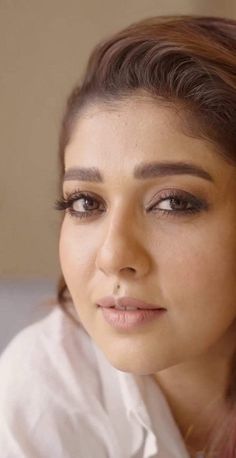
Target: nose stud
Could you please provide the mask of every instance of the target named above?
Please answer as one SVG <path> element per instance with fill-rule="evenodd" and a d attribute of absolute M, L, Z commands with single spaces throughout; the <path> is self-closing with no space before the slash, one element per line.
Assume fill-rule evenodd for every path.
<path fill-rule="evenodd" d="M 120 288 L 120 286 L 118 283 L 117 286 L 114 287 L 114 289 L 113 294 L 117 294 Z"/>

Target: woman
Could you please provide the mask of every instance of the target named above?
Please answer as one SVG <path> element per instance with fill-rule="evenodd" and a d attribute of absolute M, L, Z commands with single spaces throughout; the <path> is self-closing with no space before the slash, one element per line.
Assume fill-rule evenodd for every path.
<path fill-rule="evenodd" d="M 60 139 L 60 194 L 55 207 L 64 212 L 60 235 L 60 259 L 63 276 L 58 284 L 58 306 L 44 319 L 21 331 L 3 353 L 0 365 L 0 429 L 1 457 L 22 457 L 139 458 L 236 457 L 236 363 L 235 359 L 236 337 L 236 202 L 236 139 L 235 135 L 236 101 L 236 21 L 223 18 L 192 16 L 149 18 L 134 24 L 98 44 L 92 52 L 81 84 L 70 94 L 62 125 Z"/>

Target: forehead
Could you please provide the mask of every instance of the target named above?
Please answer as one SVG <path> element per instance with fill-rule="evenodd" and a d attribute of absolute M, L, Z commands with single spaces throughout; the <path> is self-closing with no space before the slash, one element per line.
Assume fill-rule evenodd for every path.
<path fill-rule="evenodd" d="M 95 103 L 85 108 L 78 118 L 75 124 L 67 151 L 70 150 L 73 143 L 91 143 L 95 139 L 96 142 L 102 143 L 104 150 L 104 146 L 108 141 L 109 149 L 111 146 L 109 143 L 110 139 L 115 139 L 116 143 L 112 146 L 121 145 L 132 145 L 132 147 L 141 145 L 144 141 L 146 145 L 149 138 L 151 140 L 156 137 L 163 140 L 167 139 L 166 134 L 170 135 L 181 131 L 181 123 L 180 118 L 174 110 L 174 108 L 170 109 L 166 107 L 160 106 L 149 97 L 132 98 L 124 100 L 106 103 Z"/>
<path fill-rule="evenodd" d="M 143 162 L 160 160 L 171 161 L 186 161 L 193 160 L 195 164 L 208 166 L 213 170 L 228 165 L 221 156 L 217 154 L 216 147 L 209 141 L 188 135 L 186 124 L 186 114 L 180 109 L 159 104 L 148 97 L 137 97 L 111 104 L 98 103 L 87 107 L 76 121 L 70 141 L 66 148 L 65 155 L 65 169 L 80 164 L 88 167 L 111 168 L 121 173 L 130 173 L 138 163 Z"/>

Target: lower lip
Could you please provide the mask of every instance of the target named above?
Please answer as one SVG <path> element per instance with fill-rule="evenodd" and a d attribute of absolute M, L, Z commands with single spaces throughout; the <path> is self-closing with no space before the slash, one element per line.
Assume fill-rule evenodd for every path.
<path fill-rule="evenodd" d="M 119 330 L 129 330 L 137 328 L 150 322 L 160 317 L 167 310 L 163 309 L 150 309 L 128 310 L 120 310 L 113 308 L 99 307 L 102 311 L 104 319 L 112 326 Z"/>

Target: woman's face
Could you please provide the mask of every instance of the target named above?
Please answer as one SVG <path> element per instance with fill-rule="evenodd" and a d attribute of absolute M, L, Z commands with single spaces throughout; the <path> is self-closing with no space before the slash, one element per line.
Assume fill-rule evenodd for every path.
<path fill-rule="evenodd" d="M 123 371 L 141 374 L 150 374 L 205 354 L 211 348 L 226 336 L 235 319 L 236 311 L 236 190 L 235 169 L 224 161 L 215 151 L 213 145 L 203 140 L 192 138 L 183 133 L 180 119 L 176 112 L 141 98 L 118 103 L 111 109 L 107 106 L 100 104 L 88 108 L 77 122 L 70 142 L 65 150 L 65 168 L 67 176 L 63 184 L 63 195 L 79 192 L 89 194 L 89 201 L 82 196 L 72 203 L 73 216 L 66 211 L 60 238 L 60 258 L 63 274 L 81 322 L 88 333 L 113 366 Z M 115 285 L 120 282 L 120 296 L 130 296 L 167 309 L 160 317 L 132 330 L 118 330 L 106 321 L 100 308 L 96 305 L 103 296 L 111 295 Z M 77 167 L 98 169 L 103 181 L 91 181 L 83 175 L 69 170 Z M 144 164 L 159 163 L 151 177 L 147 172 L 142 178 L 134 177 L 134 169 Z M 200 176 L 189 169 L 181 170 L 179 165 L 161 169 L 160 164 L 165 163 L 187 163 L 206 171 Z M 88 217 L 79 218 L 79 212 Z M 177 197 L 170 199 L 173 191 Z"/>

